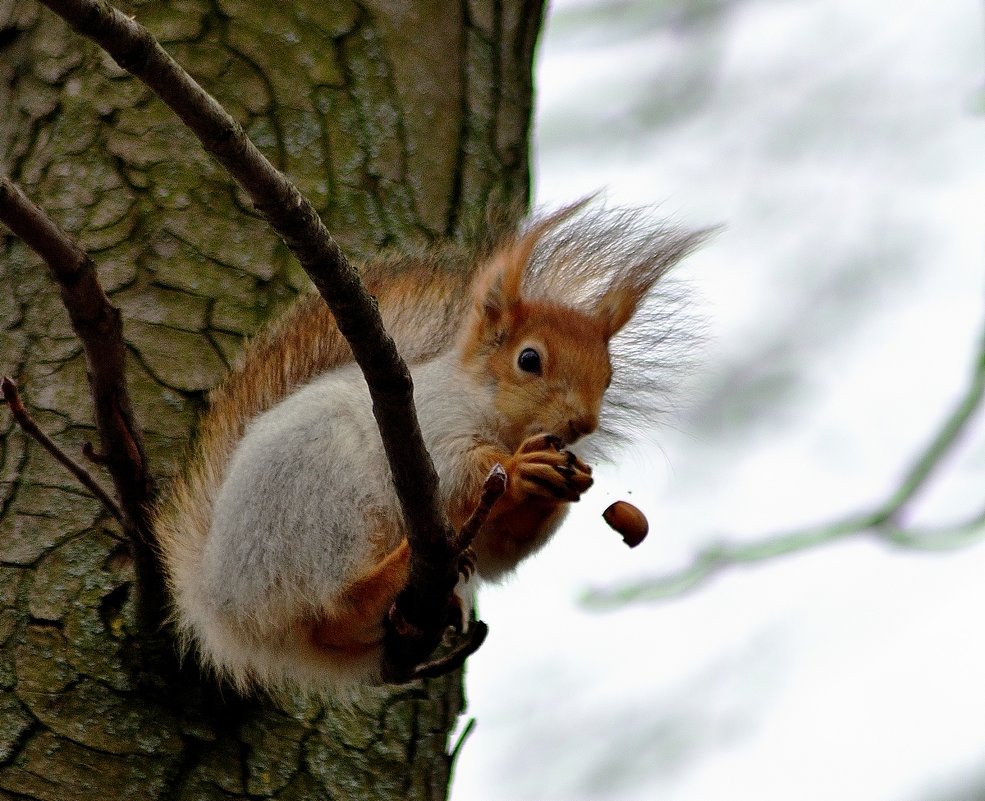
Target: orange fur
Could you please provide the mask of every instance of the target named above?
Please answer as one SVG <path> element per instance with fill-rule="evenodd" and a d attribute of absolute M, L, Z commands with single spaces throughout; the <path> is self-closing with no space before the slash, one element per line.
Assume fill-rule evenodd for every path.
<path fill-rule="evenodd" d="M 386 615 L 399 593 L 407 584 L 410 567 L 410 549 L 406 537 L 396 549 L 349 586 L 334 603 L 334 611 L 311 622 L 311 638 L 316 647 L 360 655 L 379 648 L 384 635 L 383 624 Z"/>

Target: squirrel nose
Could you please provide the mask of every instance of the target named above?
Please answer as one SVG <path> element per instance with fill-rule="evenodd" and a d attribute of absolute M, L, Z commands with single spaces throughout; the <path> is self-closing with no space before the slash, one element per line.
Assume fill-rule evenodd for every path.
<path fill-rule="evenodd" d="M 585 415 L 569 420 L 569 430 L 570 434 L 569 441 L 572 443 L 581 437 L 591 433 L 597 429 L 598 425 L 598 418 L 594 415 Z"/>

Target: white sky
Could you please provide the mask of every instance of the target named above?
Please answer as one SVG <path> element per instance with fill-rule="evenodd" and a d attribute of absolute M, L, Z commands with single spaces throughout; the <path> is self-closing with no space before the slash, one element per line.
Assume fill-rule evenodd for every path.
<path fill-rule="evenodd" d="M 985 787 L 985 544 L 938 556 L 895 551 L 866 538 L 726 573 L 683 598 L 601 614 L 578 606 L 579 592 L 671 569 L 713 538 L 749 539 L 873 506 L 884 497 L 964 388 L 985 317 L 985 30 L 981 4 L 960 1 L 751 0 L 689 19 L 694 2 L 567 0 L 554 3 L 538 68 L 537 202 L 556 205 L 604 186 L 612 203 L 661 203 L 660 211 L 692 225 L 725 222 L 727 229 L 681 269 L 710 330 L 697 371 L 678 400 L 682 412 L 658 434 L 659 447 L 630 458 L 591 489 L 573 522 L 504 588 L 486 588 L 480 596 L 481 617 L 492 627 L 488 641 L 470 662 L 467 686 L 477 727 L 461 754 L 453 790 L 454 801 L 790 801 L 964 801 L 962 785 Z M 985 504 L 985 425 L 981 422 L 923 499 L 915 518 L 930 523 L 959 519 Z M 616 497 L 635 501 L 651 519 L 651 535 L 639 549 L 630 552 L 597 516 Z"/>

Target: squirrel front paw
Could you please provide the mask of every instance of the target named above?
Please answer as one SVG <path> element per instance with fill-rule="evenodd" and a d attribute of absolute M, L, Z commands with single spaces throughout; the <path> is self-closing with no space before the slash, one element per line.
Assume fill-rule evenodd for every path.
<path fill-rule="evenodd" d="M 549 434 L 537 434 L 525 440 L 516 451 L 506 467 L 509 480 L 508 490 L 518 494 L 539 496 L 557 500 L 575 502 L 593 483 L 591 467 L 570 451 L 563 448 L 563 442 L 556 436 Z"/>

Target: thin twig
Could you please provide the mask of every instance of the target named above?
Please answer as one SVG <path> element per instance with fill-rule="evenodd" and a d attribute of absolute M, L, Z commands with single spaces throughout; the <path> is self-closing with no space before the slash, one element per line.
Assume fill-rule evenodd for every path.
<path fill-rule="evenodd" d="M 459 668 L 468 657 L 480 647 L 488 631 L 486 624 L 481 621 L 473 621 L 462 639 L 446 654 L 432 661 L 420 664 L 409 669 L 406 665 L 385 660 L 383 674 L 388 681 L 401 683 L 423 678 L 434 678 Z M 476 507 L 455 538 L 454 549 L 456 553 L 459 573 L 468 581 L 475 568 L 475 555 L 471 548 L 471 544 L 485 522 L 494 504 L 504 494 L 507 484 L 506 470 L 497 462 L 485 479 L 479 501 Z M 402 615 L 398 604 L 391 608 L 388 618 L 388 625 L 393 632 L 403 638 L 421 637 L 422 633 Z"/>
<path fill-rule="evenodd" d="M 123 513 L 118 505 L 88 471 L 69 456 L 42 430 L 23 405 L 16 383 L 5 375 L 0 381 L 0 393 L 18 424 L 25 433 L 34 439 L 74 476 L 87 489 L 99 500 L 110 514 L 120 522 L 123 523 Z"/>
<path fill-rule="evenodd" d="M 488 518 L 494 504 L 503 494 L 507 486 L 507 475 L 503 466 L 497 463 L 492 468 L 484 481 L 483 488 L 478 504 L 455 538 L 454 549 L 458 556 L 459 570 L 467 580 L 474 570 L 474 553 L 471 549 L 471 544 Z M 418 665 L 403 676 L 401 666 L 387 663 L 383 672 L 396 681 L 410 681 L 418 679 L 438 677 L 461 667 L 469 656 L 479 648 L 487 636 L 488 628 L 482 621 L 475 621 L 470 624 L 467 632 L 449 652 L 434 660 Z M 390 620 L 398 631 L 411 633 L 412 629 L 395 609 L 391 614 Z"/>
<path fill-rule="evenodd" d="M 824 524 L 810 526 L 747 543 L 729 542 L 712 544 L 701 549 L 685 569 L 607 589 L 593 589 L 586 592 L 582 600 L 586 605 L 597 608 L 618 607 L 629 603 L 658 600 L 680 595 L 699 586 L 724 570 L 740 565 L 755 563 L 839 541 L 851 536 L 873 534 L 899 547 L 924 550 L 946 550 L 964 546 L 985 537 L 985 511 L 965 523 L 925 531 L 909 530 L 898 524 L 917 494 L 929 483 L 985 401 L 985 335 L 983 335 L 967 389 L 924 448 L 913 460 L 895 491 L 882 503 L 869 512 L 852 515 Z"/>
<path fill-rule="evenodd" d="M 460 553 L 469 548 L 487 519 L 495 503 L 505 492 L 507 485 L 507 474 L 502 465 L 497 463 L 491 469 L 484 482 L 482 493 L 476 508 L 461 528 L 456 539 L 455 550 Z"/>
<path fill-rule="evenodd" d="M 450 753 L 448 758 L 449 772 L 449 776 L 453 772 L 459 756 L 464 746 L 476 727 L 476 718 L 470 717 Z"/>
<path fill-rule="evenodd" d="M 164 612 L 166 595 L 163 575 L 153 542 L 149 512 L 154 493 L 154 481 L 148 467 L 140 428 L 136 423 L 126 383 L 125 370 L 126 355 L 120 311 L 112 304 L 99 283 L 95 265 L 87 253 L 6 177 L 0 177 L 0 220 L 44 259 L 58 287 L 74 331 L 82 343 L 87 364 L 96 425 L 107 469 L 114 482 L 125 531 L 132 543 L 138 578 L 141 617 L 147 630 L 157 630 Z"/>
<path fill-rule="evenodd" d="M 902 548 L 932 552 L 938 552 L 958 549 L 975 543 L 985 538 L 985 509 L 963 522 L 950 525 L 924 528 L 909 528 L 905 529 L 888 526 L 879 528 L 879 536 L 886 541 Z"/>
<path fill-rule="evenodd" d="M 267 160 L 232 117 L 179 66 L 140 24 L 106 3 L 95 0 L 41 0 L 79 32 L 97 42 L 123 68 L 143 81 L 180 117 L 207 150 L 242 186 L 256 207 L 293 252 L 329 306 L 366 379 L 412 548 L 410 582 L 398 600 L 404 616 L 425 633 L 419 638 L 386 637 L 387 661 L 410 668 L 431 653 L 441 640 L 446 608 L 458 576 L 454 536 L 438 494 L 438 477 L 424 443 L 415 414 L 410 373 L 384 329 L 376 305 L 314 209 L 294 185 Z"/>
<path fill-rule="evenodd" d="M 914 497 L 926 484 L 958 441 L 970 421 L 980 408 L 985 397 L 985 333 L 983 333 L 975 361 L 969 386 L 924 449 L 913 461 L 896 491 L 877 514 L 887 523 L 896 520 Z"/>

